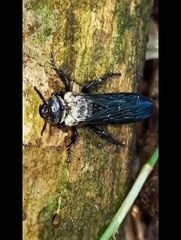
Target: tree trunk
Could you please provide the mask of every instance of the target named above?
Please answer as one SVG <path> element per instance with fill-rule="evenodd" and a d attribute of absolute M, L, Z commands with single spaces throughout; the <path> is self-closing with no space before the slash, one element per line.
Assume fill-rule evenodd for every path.
<path fill-rule="evenodd" d="M 95 1 L 82 0 L 78 1 L 74 0 L 43 0 L 39 1 L 31 0 L 24 0 L 23 21 L 24 19 L 23 36 L 24 43 L 23 56 L 24 67 L 23 74 L 23 139 L 23 240 L 30 240 L 38 239 L 43 240 L 62 239 L 81 240 L 98 239 L 107 226 L 123 200 L 127 191 L 130 163 L 135 158 L 134 135 L 134 124 L 117 126 L 107 126 L 106 129 L 116 138 L 121 140 L 124 146 L 119 149 L 102 139 L 85 127 L 79 127 L 78 132 L 78 140 L 72 148 L 72 158 L 71 163 L 67 164 L 66 144 L 70 139 L 70 129 L 61 130 L 48 125 L 42 138 L 40 133 L 44 122 L 39 115 L 38 109 L 41 101 L 32 87 L 36 86 L 46 98 L 50 97 L 51 93 L 59 90 L 64 87 L 49 63 L 49 54 L 53 50 L 58 67 L 62 68 L 73 80 L 73 91 L 79 91 L 82 84 L 89 80 L 98 78 L 108 72 L 120 72 L 121 76 L 110 80 L 96 92 L 134 92 L 139 81 L 142 76 L 147 38 L 149 20 L 152 4 L 152 0 L 117 0 L 107 1 L 103 0 Z M 61 200 L 59 215 L 55 215 L 59 199 Z"/>

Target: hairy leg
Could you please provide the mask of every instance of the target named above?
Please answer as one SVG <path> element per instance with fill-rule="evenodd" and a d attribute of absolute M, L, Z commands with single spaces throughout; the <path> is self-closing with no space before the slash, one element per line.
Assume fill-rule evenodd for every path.
<path fill-rule="evenodd" d="M 62 81 L 65 87 L 65 90 L 66 92 L 70 91 L 70 86 L 71 86 L 70 84 L 71 80 L 63 71 L 63 70 L 57 68 L 54 58 L 53 52 L 51 52 L 50 55 L 50 63 L 52 67 L 56 72 L 58 76 Z"/>
<path fill-rule="evenodd" d="M 106 132 L 102 129 L 100 129 L 94 126 L 90 125 L 87 126 L 92 130 L 100 137 L 117 146 L 122 146 L 122 143 L 114 138 L 112 135 Z"/>
<path fill-rule="evenodd" d="M 71 133 L 72 131 L 71 140 L 70 142 L 67 146 L 67 162 L 70 163 L 71 159 L 71 146 L 76 142 L 78 134 L 77 133 L 77 129 L 74 125 L 72 128 L 71 126 Z"/>
<path fill-rule="evenodd" d="M 106 73 L 102 78 L 94 80 L 84 85 L 81 91 L 81 92 L 85 93 L 89 93 L 93 87 L 99 86 L 103 83 L 105 82 L 112 77 L 120 76 L 121 75 L 120 73 L 116 73 L 110 72 L 111 73 Z"/>

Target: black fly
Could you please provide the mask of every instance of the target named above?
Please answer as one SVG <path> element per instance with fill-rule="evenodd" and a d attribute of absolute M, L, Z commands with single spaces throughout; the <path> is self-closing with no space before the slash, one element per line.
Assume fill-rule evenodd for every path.
<path fill-rule="evenodd" d="M 54 60 L 53 53 L 51 53 L 50 58 L 52 67 L 64 84 L 65 88 L 64 90 L 54 94 L 47 100 L 43 97 L 39 90 L 35 87 L 34 88 L 44 103 L 39 107 L 39 114 L 45 121 L 41 134 L 44 132 L 47 122 L 55 125 L 60 128 L 67 126 L 71 128 L 72 133 L 71 140 L 67 147 L 68 159 L 70 155 L 70 146 L 75 143 L 77 138 L 77 131 L 76 126 L 81 125 L 86 125 L 98 135 L 103 138 L 116 145 L 122 145 L 119 141 L 113 138 L 110 134 L 99 128 L 95 125 L 116 124 L 124 124 L 141 121 L 151 116 L 153 104 L 151 100 L 146 97 L 136 93 L 118 93 L 96 94 L 89 93 L 94 86 L 99 86 L 110 78 L 113 77 L 120 76 L 120 73 L 113 73 L 113 72 L 105 74 L 102 78 L 90 82 L 83 86 L 81 93 L 77 93 L 71 92 L 70 85 L 71 79 L 61 70 L 57 68 Z"/>

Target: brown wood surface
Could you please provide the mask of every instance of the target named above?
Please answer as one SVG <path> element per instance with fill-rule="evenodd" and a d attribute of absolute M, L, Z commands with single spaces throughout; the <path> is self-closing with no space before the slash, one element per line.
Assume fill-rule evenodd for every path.
<path fill-rule="evenodd" d="M 106 129 L 123 142 L 125 146 L 120 149 L 116 150 L 114 146 L 101 139 L 88 129 L 81 127 L 78 131 L 79 137 L 77 142 L 72 148 L 72 162 L 67 165 L 66 144 L 70 139 L 70 129 L 61 130 L 48 126 L 43 136 L 39 135 L 44 121 L 39 117 L 38 109 L 41 101 L 34 90 L 35 85 L 47 99 L 52 92 L 60 90 L 63 86 L 49 64 L 49 55 L 52 49 L 58 66 L 64 69 L 66 73 L 70 75 L 73 80 L 72 87 L 74 91 L 80 91 L 80 85 L 89 80 L 98 78 L 109 71 L 121 72 L 121 76 L 111 80 L 100 88 L 97 92 L 136 92 L 136 87 L 142 77 L 149 21 L 152 3 L 150 0 L 114 0 L 110 1 L 100 0 L 82 0 L 78 1 L 74 0 L 43 0 L 39 1 L 31 0 L 24 0 L 23 11 L 23 240 L 54 240 L 58 239 L 81 240 L 99 239 L 99 237 L 109 223 L 124 198 L 127 191 L 131 161 L 135 158 L 134 124 L 118 126 L 107 126 Z M 58 222 L 52 220 L 57 209 L 59 197 L 61 201 Z"/>

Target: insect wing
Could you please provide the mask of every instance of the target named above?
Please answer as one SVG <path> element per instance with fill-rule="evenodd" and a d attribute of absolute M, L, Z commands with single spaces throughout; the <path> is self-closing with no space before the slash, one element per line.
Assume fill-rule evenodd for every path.
<path fill-rule="evenodd" d="M 102 123 L 108 124 L 106 123 L 114 124 L 119 123 L 123 124 L 127 123 L 140 121 L 145 119 L 149 117 L 151 115 L 152 111 L 152 101 L 149 99 L 141 95 L 134 93 L 112 93 L 110 94 L 85 94 L 85 98 L 89 103 L 90 106 L 91 104 L 90 110 L 92 107 L 92 112 L 87 116 L 86 121 L 87 124 L 98 124 Z"/>

